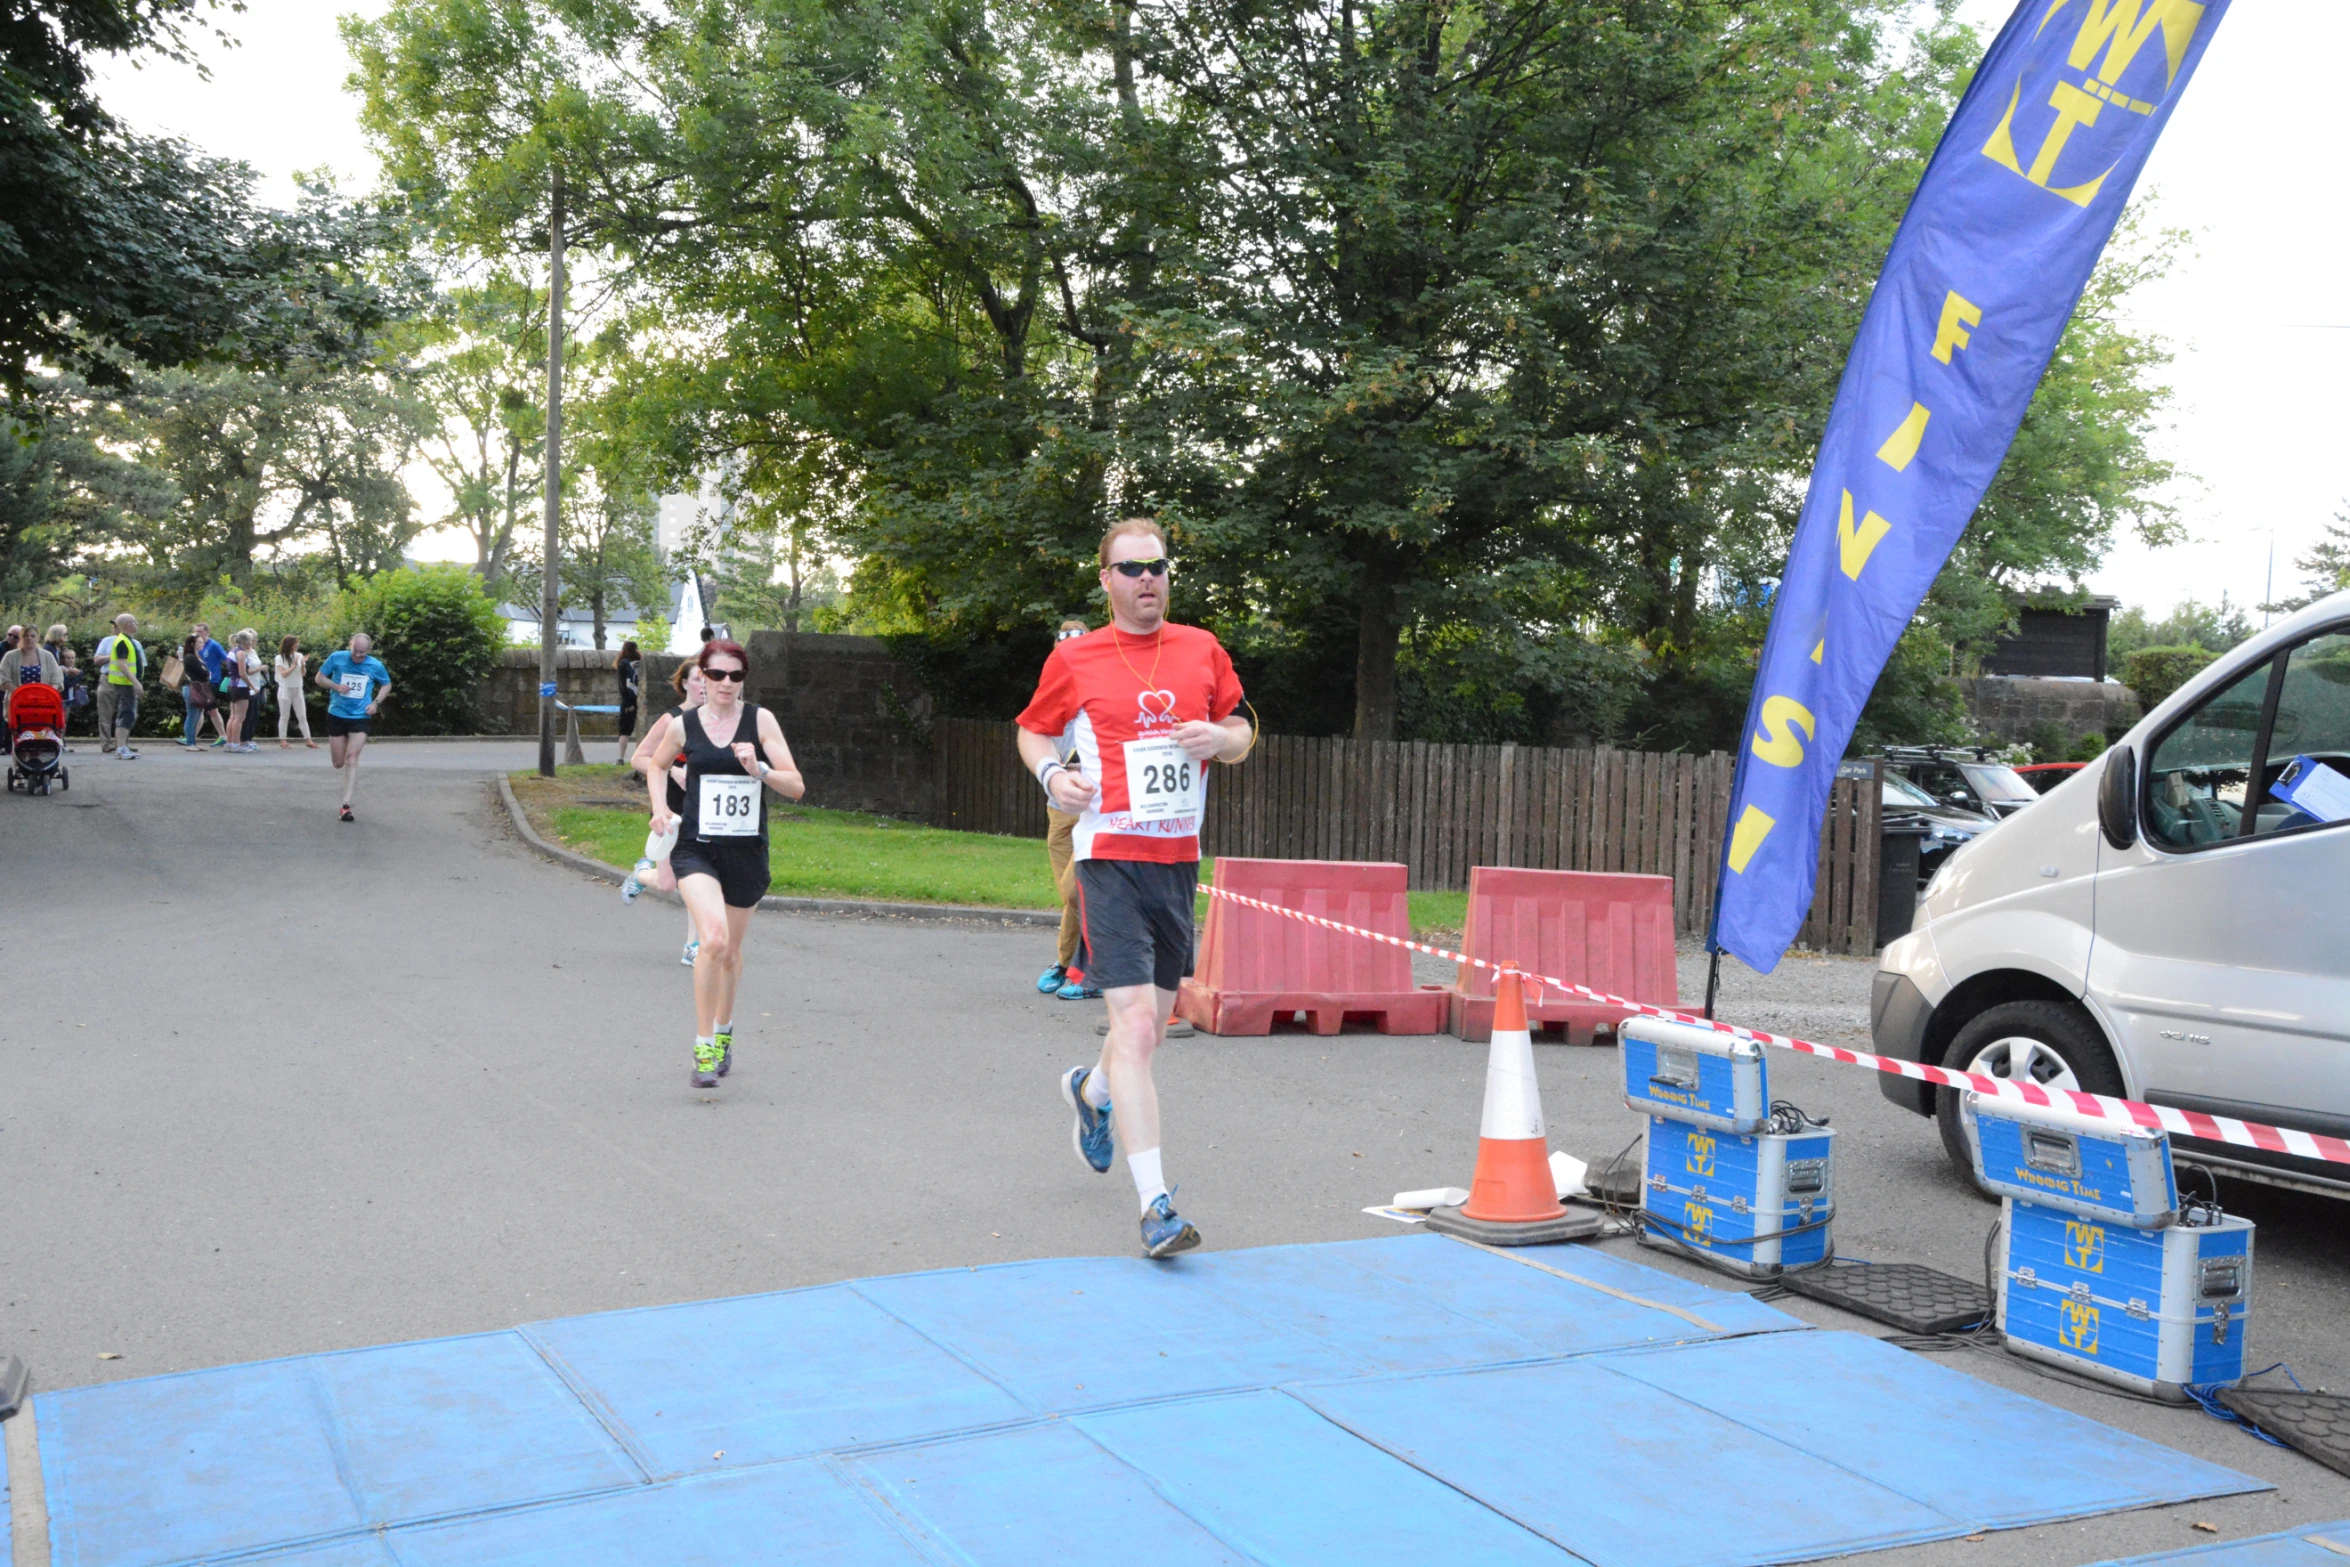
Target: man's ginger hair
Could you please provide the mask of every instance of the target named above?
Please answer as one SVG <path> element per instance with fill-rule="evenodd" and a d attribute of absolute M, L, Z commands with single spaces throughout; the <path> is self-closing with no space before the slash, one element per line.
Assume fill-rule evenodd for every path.
<path fill-rule="evenodd" d="M 1103 536 L 1097 551 L 1100 566 L 1106 570 L 1110 563 L 1109 554 L 1112 543 L 1120 537 L 1147 534 L 1158 539 L 1163 554 L 1168 550 L 1167 534 L 1155 519 L 1141 516 L 1126 517 L 1112 525 Z"/>

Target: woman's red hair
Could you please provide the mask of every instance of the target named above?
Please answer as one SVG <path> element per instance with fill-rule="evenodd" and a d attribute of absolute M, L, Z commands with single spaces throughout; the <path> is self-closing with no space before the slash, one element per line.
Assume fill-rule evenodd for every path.
<path fill-rule="evenodd" d="M 707 674 L 712 655 L 731 656 L 747 674 L 750 662 L 746 649 L 738 642 L 728 639 L 714 639 L 703 644 L 695 660 L 695 665 Z"/>

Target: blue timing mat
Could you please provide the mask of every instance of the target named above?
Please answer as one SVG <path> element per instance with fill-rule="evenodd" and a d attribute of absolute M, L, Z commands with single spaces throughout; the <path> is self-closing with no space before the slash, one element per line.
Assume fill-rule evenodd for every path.
<path fill-rule="evenodd" d="M 2262 1488 L 2260 1484 L 1856 1335 L 1815 1331 L 1771 1307 L 1589 1250 L 1548 1246 L 1506 1255 L 1422 1235 L 1192 1256 L 1181 1260 L 1065 1259 L 945 1271 L 543 1323 L 508 1332 L 255 1364 L 38 1395 L 35 1407 L 56 1567 L 172 1567 L 231 1556 L 295 1567 L 961 1562 L 1026 1567 L 1117 1538 L 1122 1554 L 1170 1564 L 1418 1563 L 1436 1559 L 1642 1567 L 1793 1561 L 2016 1524 Z M 2029 1455 L 2030 1463 L 1985 1465 L 1986 1451 Z"/>
<path fill-rule="evenodd" d="M 2350 1519 L 2324 1523 L 2311 1524 L 2273 1534 L 2096 1564 L 2096 1567 L 2137 1567 L 2141 1564 L 2186 1562 L 2196 1567 L 2338 1567 L 2350 1554 Z"/>

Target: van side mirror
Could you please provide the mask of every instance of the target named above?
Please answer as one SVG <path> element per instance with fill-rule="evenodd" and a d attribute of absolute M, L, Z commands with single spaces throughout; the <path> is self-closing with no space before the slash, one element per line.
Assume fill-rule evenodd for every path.
<path fill-rule="evenodd" d="M 2099 784 L 2098 807 L 2099 821 L 2105 839 L 2116 849 L 2127 849 L 2137 841 L 2137 824 L 2135 810 L 2137 786 L 2134 748 L 2125 745 L 2113 747 L 2105 753 L 2104 768 Z"/>

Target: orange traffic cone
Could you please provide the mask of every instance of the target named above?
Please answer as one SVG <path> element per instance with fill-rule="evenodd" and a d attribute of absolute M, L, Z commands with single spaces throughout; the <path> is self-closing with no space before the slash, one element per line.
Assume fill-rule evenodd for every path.
<path fill-rule="evenodd" d="M 1500 964 L 1477 1160 L 1469 1200 L 1458 1208 L 1434 1208 L 1427 1221 L 1431 1230 L 1500 1245 L 1538 1244 L 1596 1235 L 1602 1222 L 1598 1214 L 1570 1211 L 1560 1204 L 1550 1163 L 1520 973 L 1513 963 Z"/>

